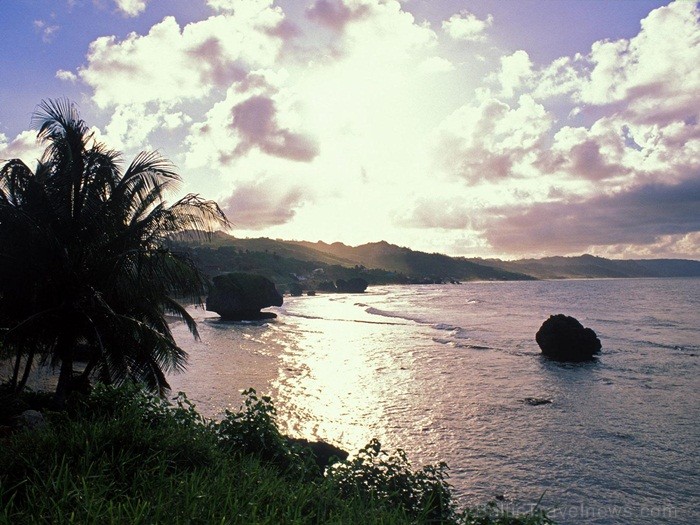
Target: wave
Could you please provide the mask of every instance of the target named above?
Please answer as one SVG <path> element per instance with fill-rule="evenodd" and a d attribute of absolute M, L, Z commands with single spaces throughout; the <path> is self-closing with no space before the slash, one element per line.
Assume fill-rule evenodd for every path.
<path fill-rule="evenodd" d="M 378 309 L 374 307 L 369 307 L 365 309 L 365 312 L 369 314 L 374 315 L 385 317 L 402 319 L 407 321 L 411 321 L 420 324 L 430 324 L 429 322 L 422 318 L 401 313 L 387 311 Z"/>
<path fill-rule="evenodd" d="M 285 312 L 283 315 L 286 317 L 294 317 L 312 320 L 318 320 L 338 322 L 358 323 L 395 326 L 401 326 L 406 323 L 385 322 L 379 321 L 374 321 L 358 319 L 348 319 L 328 317 L 314 316 L 305 314 Z"/>
<path fill-rule="evenodd" d="M 441 344 L 455 348 L 462 348 L 476 350 L 494 350 L 494 348 L 489 346 L 463 342 L 451 340 L 452 339 L 436 338 L 432 338 L 432 341 Z"/>
<path fill-rule="evenodd" d="M 396 318 L 401 319 L 430 327 L 436 330 L 450 332 L 453 337 L 457 339 L 465 339 L 469 338 L 468 332 L 462 327 L 448 323 L 437 322 L 437 323 L 418 316 L 413 316 L 401 313 L 393 312 L 382 310 L 373 307 L 369 307 L 364 310 L 369 314 L 392 318 Z"/>

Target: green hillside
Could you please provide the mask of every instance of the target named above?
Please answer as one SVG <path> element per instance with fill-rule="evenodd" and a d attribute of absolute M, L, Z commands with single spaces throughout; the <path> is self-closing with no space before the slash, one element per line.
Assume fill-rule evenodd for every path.
<path fill-rule="evenodd" d="M 240 239 L 218 231 L 210 243 L 188 236 L 180 237 L 177 242 L 187 251 L 210 277 L 225 272 L 241 271 L 261 274 L 274 281 L 283 292 L 294 283 L 300 284 L 305 291 L 323 288 L 323 284 L 340 279 L 362 278 L 370 284 L 398 284 L 454 282 L 474 280 L 513 280 L 591 278 L 666 277 L 689 277 L 700 276 L 700 261 L 663 259 L 649 260 L 613 260 L 589 255 L 508 261 L 474 258 L 452 257 L 441 254 L 416 251 L 384 242 L 369 243 L 354 247 L 339 243 L 275 240 L 266 238 Z"/>
<path fill-rule="evenodd" d="M 482 264 L 491 265 L 505 270 L 525 273 L 539 279 L 597 278 L 690 277 L 700 276 L 700 261 L 672 259 L 636 260 L 613 260 L 586 254 L 578 257 L 550 257 L 539 259 L 525 259 L 513 261 L 503 261 L 495 259 L 474 259 Z"/>

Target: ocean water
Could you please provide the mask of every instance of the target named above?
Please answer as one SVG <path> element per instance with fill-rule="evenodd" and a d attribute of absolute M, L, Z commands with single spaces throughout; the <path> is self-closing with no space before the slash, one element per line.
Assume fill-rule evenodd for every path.
<path fill-rule="evenodd" d="M 195 342 L 180 323 L 173 327 L 178 342 L 191 354 L 188 372 L 169 378 L 174 391 L 184 390 L 204 414 L 214 417 L 241 404 L 240 390 L 251 387 L 274 398 L 282 430 L 294 436 L 323 439 L 355 452 L 376 436 L 387 449 L 404 448 L 415 467 L 444 460 L 450 467 L 450 481 L 461 504 L 478 504 L 497 498 L 504 508 L 524 512 L 538 501 L 558 523 L 615 524 L 700 524 L 700 279 L 612 279 L 555 281 L 470 283 L 455 285 L 371 287 L 365 294 L 286 298 L 276 320 L 254 323 L 223 323 L 211 312 L 192 310 L 199 323 L 202 340 Z M 533 337 L 543 321 L 556 312 L 571 315 L 596 331 L 604 348 L 596 362 L 566 365 L 543 359 Z M 550 403 L 532 406 L 526 398 L 547 399 Z"/>

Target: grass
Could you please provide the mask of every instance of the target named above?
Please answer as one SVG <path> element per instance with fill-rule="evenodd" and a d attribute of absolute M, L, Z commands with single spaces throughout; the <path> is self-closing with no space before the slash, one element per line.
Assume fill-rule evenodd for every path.
<path fill-rule="evenodd" d="M 321 474 L 309 450 L 292 444 L 281 435 L 274 422 L 274 407 L 268 398 L 258 398 L 253 391 L 247 392 L 246 404 L 239 412 L 228 413 L 220 423 L 203 419 L 183 395 L 172 405 L 132 387 L 115 389 L 100 386 L 88 397 L 73 403 L 67 412 L 49 414 L 49 424 L 39 429 L 19 431 L 3 439 L 0 448 L 0 523 L 13 525 L 42 523 L 61 524 L 105 523 L 132 524 L 385 524 L 424 523 L 537 525 L 551 523 L 544 515 L 538 513 L 514 517 L 489 506 L 458 512 L 452 500 L 444 464 L 413 471 L 403 453 L 387 454 L 375 440 L 351 460 L 334 464 Z"/>

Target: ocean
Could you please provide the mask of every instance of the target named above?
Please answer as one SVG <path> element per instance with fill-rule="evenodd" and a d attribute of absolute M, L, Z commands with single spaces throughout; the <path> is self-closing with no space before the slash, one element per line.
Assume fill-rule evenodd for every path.
<path fill-rule="evenodd" d="M 185 391 L 203 414 L 213 418 L 242 404 L 241 390 L 251 387 L 273 398 L 282 430 L 290 435 L 329 441 L 353 453 L 377 437 L 388 450 L 405 449 L 414 467 L 444 461 L 450 466 L 450 480 L 460 504 L 472 505 L 494 500 L 511 511 L 527 511 L 538 502 L 560 524 L 700 524 L 700 279 L 607 279 L 371 287 L 363 294 L 287 297 L 275 320 L 252 323 L 223 323 L 211 312 L 191 309 L 198 322 L 202 340 L 194 341 L 181 322 L 172 326 L 177 340 L 191 355 L 187 372 L 169 378 L 174 392 Z M 544 359 L 533 337 L 544 320 L 557 312 L 573 316 L 598 334 L 603 347 L 600 357 L 591 363 L 563 364 Z"/>

